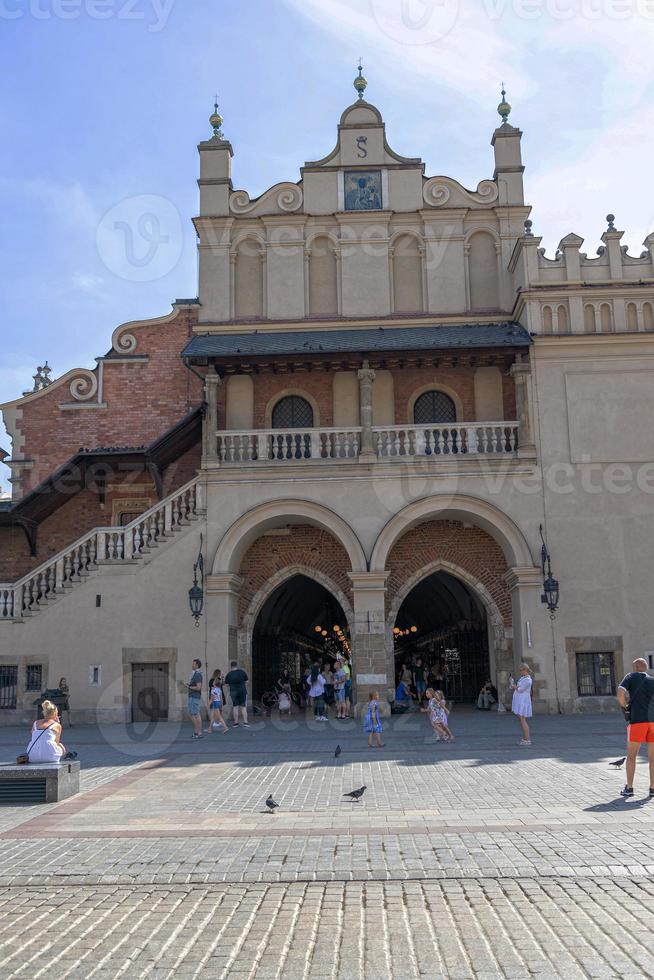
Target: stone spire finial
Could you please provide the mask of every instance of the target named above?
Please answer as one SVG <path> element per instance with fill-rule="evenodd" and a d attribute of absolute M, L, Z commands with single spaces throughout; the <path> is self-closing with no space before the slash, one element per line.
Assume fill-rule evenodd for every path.
<path fill-rule="evenodd" d="M 214 110 L 209 119 L 210 124 L 213 129 L 213 137 L 219 139 L 225 139 L 221 129 L 223 118 L 218 110 L 218 95 L 215 95 Z"/>
<path fill-rule="evenodd" d="M 501 94 L 502 98 L 497 107 L 497 110 L 502 120 L 503 124 L 508 122 L 508 117 L 511 111 L 511 105 L 506 100 L 506 93 L 504 85 L 504 82 L 502 82 Z"/>
<path fill-rule="evenodd" d="M 615 220 L 615 215 L 610 213 L 606 215 L 606 219 L 608 226 L 606 231 L 616 231 L 614 222 Z"/>
<path fill-rule="evenodd" d="M 354 78 L 353 84 L 358 94 L 358 99 L 363 100 L 364 92 L 368 83 L 362 73 L 362 63 L 360 57 L 358 68 L 358 76 Z"/>
<path fill-rule="evenodd" d="M 532 232 L 533 221 L 530 219 L 525 219 L 524 224 L 525 231 L 524 233 L 526 237 L 533 237 L 533 230 Z"/>

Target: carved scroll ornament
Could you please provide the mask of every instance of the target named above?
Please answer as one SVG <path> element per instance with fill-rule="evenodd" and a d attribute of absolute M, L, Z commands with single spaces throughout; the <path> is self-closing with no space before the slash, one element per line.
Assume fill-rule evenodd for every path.
<path fill-rule="evenodd" d="M 453 193 L 471 204 L 482 205 L 489 205 L 497 200 L 499 193 L 497 184 L 492 180 L 488 179 L 482 180 L 478 185 L 476 192 L 469 191 L 452 178 L 438 177 L 432 177 L 423 184 L 423 198 L 425 203 L 433 207 L 443 207 L 448 203 Z"/>
<path fill-rule="evenodd" d="M 242 215 L 250 213 L 256 209 L 272 205 L 287 213 L 298 211 L 303 203 L 303 191 L 296 183 L 286 182 L 275 185 L 255 200 L 251 200 L 247 191 L 243 190 L 235 191 L 230 195 L 229 202 L 231 212 L 237 215 Z"/>

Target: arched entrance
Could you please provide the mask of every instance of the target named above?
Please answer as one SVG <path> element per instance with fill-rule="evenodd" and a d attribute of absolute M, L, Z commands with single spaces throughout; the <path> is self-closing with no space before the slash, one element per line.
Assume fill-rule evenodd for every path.
<path fill-rule="evenodd" d="M 262 695 L 273 688 L 282 670 L 288 670 L 295 690 L 302 691 L 302 681 L 312 663 L 317 662 L 321 665 L 333 662 L 337 655 L 350 654 L 350 636 L 347 617 L 340 602 L 327 588 L 314 578 L 297 572 L 286 578 L 272 590 L 260 607 L 253 624 L 251 645 L 252 689 L 254 700 L 260 700 Z"/>
<path fill-rule="evenodd" d="M 483 683 L 490 675 L 490 659 L 488 622 L 485 608 L 479 597 L 469 585 L 446 570 L 440 569 L 424 577 L 412 587 L 400 605 L 393 627 L 393 638 L 397 681 L 402 664 L 415 664 L 419 658 L 425 670 L 427 680 L 442 687 L 448 699 L 460 702 L 471 702 L 475 700 Z"/>

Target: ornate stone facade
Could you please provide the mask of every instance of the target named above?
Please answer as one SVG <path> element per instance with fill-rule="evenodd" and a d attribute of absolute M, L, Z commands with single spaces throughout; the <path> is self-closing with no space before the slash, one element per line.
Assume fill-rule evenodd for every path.
<path fill-rule="evenodd" d="M 17 673 L 13 703 L 0 717 L 9 721 L 32 710 L 21 678 L 26 664 L 42 657 L 44 684 L 66 674 L 77 719 L 132 717 L 132 663 L 167 663 L 170 679 L 169 718 L 183 711 L 176 685 L 194 656 L 223 669 L 236 654 L 263 686 L 273 669 L 346 648 L 351 651 L 357 699 L 375 687 L 392 700 L 396 654 L 440 661 L 465 680 L 454 693 L 469 697 L 478 671 L 488 670 L 502 691 L 519 661 L 533 665 L 537 710 L 564 711 L 611 704 L 610 692 L 630 659 L 651 649 L 649 572 L 654 548 L 654 445 L 648 420 L 654 409 L 654 232 L 640 256 L 628 256 L 611 215 L 595 258 L 581 252 L 582 238 L 568 234 L 552 259 L 540 248 L 523 194 L 522 133 L 504 118 L 492 137 L 494 171 L 469 190 L 449 176 L 426 176 L 421 158 L 401 156 L 389 147 L 380 111 L 361 97 L 342 114 L 333 151 L 255 198 L 231 185 L 232 148 L 213 116 L 214 137 L 200 144 L 199 298 L 177 301 L 168 317 L 120 325 L 94 371 L 79 369 L 1 407 L 12 445 L 13 502 L 0 509 L 0 667 Z M 553 621 L 542 603 L 541 525 L 560 584 L 560 604 Z M 206 569 L 202 629 L 193 629 L 187 594 L 201 541 Z M 102 684 L 87 683 L 92 665 L 102 665 Z"/>

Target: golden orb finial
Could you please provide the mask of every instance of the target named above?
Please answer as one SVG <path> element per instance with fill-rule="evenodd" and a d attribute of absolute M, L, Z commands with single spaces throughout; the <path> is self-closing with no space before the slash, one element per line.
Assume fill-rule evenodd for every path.
<path fill-rule="evenodd" d="M 364 96 L 364 92 L 368 83 L 362 73 L 362 66 L 361 59 L 359 59 L 358 72 L 358 76 L 354 78 L 353 84 L 360 100 L 363 100 Z"/>
<path fill-rule="evenodd" d="M 223 118 L 218 110 L 218 97 L 216 94 L 214 104 L 214 111 L 209 118 L 209 122 L 213 129 L 213 134 L 214 138 L 223 139 L 224 137 L 221 128 L 223 122 Z"/>
<path fill-rule="evenodd" d="M 497 107 L 497 110 L 502 120 L 503 124 L 508 122 L 508 117 L 511 111 L 511 106 L 506 99 L 506 93 L 504 85 L 504 82 L 502 82 L 501 94 L 502 98 Z"/>

